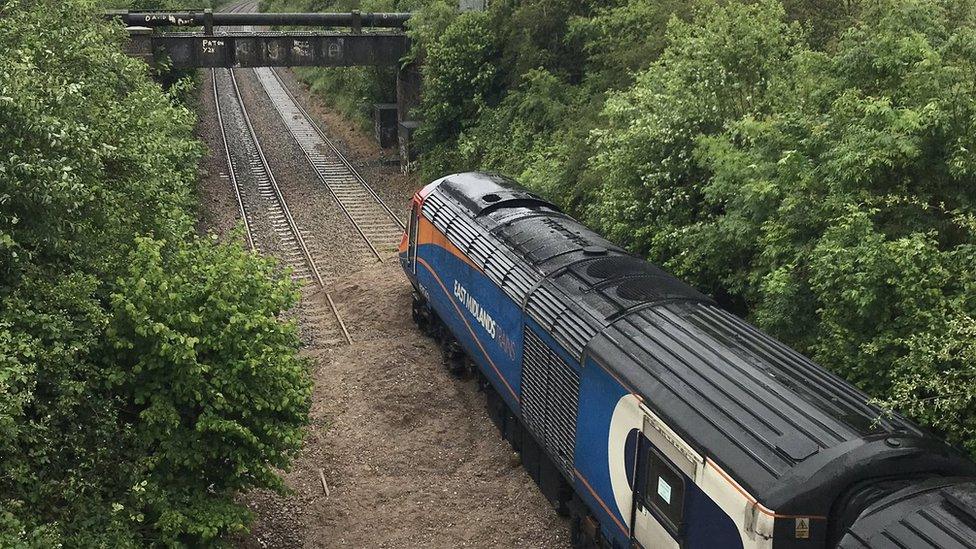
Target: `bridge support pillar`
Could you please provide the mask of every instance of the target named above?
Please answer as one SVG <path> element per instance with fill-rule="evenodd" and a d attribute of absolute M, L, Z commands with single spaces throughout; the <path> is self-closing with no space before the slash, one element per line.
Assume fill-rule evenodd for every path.
<path fill-rule="evenodd" d="M 153 29 L 146 27 L 127 27 L 130 39 L 125 49 L 126 54 L 132 57 L 138 58 L 150 65 L 153 65 L 154 60 L 153 39 Z"/>
<path fill-rule="evenodd" d="M 204 10 L 204 33 L 207 35 L 213 35 L 214 28 L 213 21 L 213 10 L 209 8 Z"/>
<path fill-rule="evenodd" d="M 398 142 L 400 154 L 401 168 L 404 172 L 410 171 L 416 158 L 416 152 L 414 144 L 414 130 L 418 124 L 413 120 L 414 116 L 410 112 L 420 104 L 421 84 L 421 75 L 419 67 L 412 63 L 398 68 L 396 79 L 396 102 L 397 110 Z"/>

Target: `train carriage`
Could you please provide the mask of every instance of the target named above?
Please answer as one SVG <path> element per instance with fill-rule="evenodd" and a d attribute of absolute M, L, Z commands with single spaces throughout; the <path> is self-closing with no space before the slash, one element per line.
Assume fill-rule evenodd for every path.
<path fill-rule="evenodd" d="M 426 186 L 413 199 L 408 228 L 400 247 L 400 261 L 415 289 L 414 316 L 428 331 L 442 331 L 450 359 L 464 358 L 486 382 L 491 413 L 551 502 L 572 517 L 574 543 L 581 546 L 665 548 L 732 547 L 752 548 L 831 547 L 851 532 L 859 513 L 921 478 L 973 476 L 974 465 L 954 450 L 901 417 L 883 415 L 862 392 L 717 305 L 711 299 L 655 266 L 631 255 L 510 180 L 488 173 L 451 174 Z"/>

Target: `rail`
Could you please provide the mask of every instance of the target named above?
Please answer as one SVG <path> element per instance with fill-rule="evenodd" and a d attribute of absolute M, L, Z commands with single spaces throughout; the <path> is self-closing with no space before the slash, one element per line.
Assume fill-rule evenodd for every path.
<path fill-rule="evenodd" d="M 246 144 L 243 154 L 248 157 L 246 162 L 257 181 L 259 194 L 268 201 L 268 211 L 272 228 L 281 241 L 287 261 L 299 278 L 309 278 L 323 291 L 347 343 L 353 342 L 330 294 L 326 289 L 326 284 L 292 215 L 282 192 L 275 179 L 256 135 L 239 89 L 233 69 L 226 69 L 232 91 L 231 95 L 244 123 Z M 244 223 L 248 244 L 251 249 L 256 249 L 252 225 L 248 219 L 248 212 L 241 195 L 241 181 L 233 160 L 225 129 L 225 121 L 221 113 L 220 93 L 217 88 L 217 73 L 215 69 L 212 73 L 214 98 L 230 175 Z M 296 261 L 298 257 L 302 258 L 301 262 Z"/>
<path fill-rule="evenodd" d="M 341 210 L 367 245 L 376 260 L 383 261 L 384 255 L 379 248 L 396 244 L 404 229 L 403 223 L 382 199 L 377 194 L 315 122 L 290 91 L 273 68 L 255 69 L 256 75 L 289 132 L 301 147 L 309 164 L 319 179 L 332 195 Z"/>

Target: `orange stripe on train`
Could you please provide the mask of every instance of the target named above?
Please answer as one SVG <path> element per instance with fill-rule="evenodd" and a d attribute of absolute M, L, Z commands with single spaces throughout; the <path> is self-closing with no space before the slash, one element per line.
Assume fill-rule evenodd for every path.
<path fill-rule="evenodd" d="M 422 217 L 418 217 L 418 223 L 417 245 L 432 244 L 442 247 L 457 258 L 465 263 L 478 272 L 483 272 L 465 253 L 447 239 L 447 237 L 440 231 L 428 220 Z M 405 233 L 399 248 L 399 252 L 404 254 L 407 250 L 407 237 Z"/>

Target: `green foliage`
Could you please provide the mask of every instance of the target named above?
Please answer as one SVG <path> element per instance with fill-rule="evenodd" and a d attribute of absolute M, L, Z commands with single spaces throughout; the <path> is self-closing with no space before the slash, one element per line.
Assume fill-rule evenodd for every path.
<path fill-rule="evenodd" d="M 591 215 L 611 238 L 640 252 L 668 258 L 688 252 L 684 242 L 677 240 L 682 226 L 710 213 L 703 201 L 703 186 L 709 176 L 693 155 L 699 136 L 721 132 L 728 120 L 768 112 L 771 107 L 770 88 L 780 74 L 791 72 L 791 56 L 798 48 L 797 30 L 784 22 L 782 8 L 772 1 L 747 5 L 734 3 L 704 11 L 691 24 L 673 19 L 668 32 L 669 47 L 649 69 L 639 75 L 633 87 L 610 95 L 603 109 L 609 126 L 596 132 L 598 149 L 592 165 L 605 177 L 601 203 Z M 709 243 L 721 254 L 725 244 L 716 240 Z"/>
<path fill-rule="evenodd" d="M 106 331 L 111 347 L 104 356 L 115 368 L 107 375 L 109 388 L 123 399 L 123 415 L 141 455 L 140 467 L 142 507 L 153 513 L 145 518 L 166 535 L 177 537 L 185 532 L 207 541 L 228 530 L 242 529 L 247 514 L 232 500 L 236 491 L 254 486 L 281 487 L 274 468 L 284 468 L 300 446 L 310 393 L 303 362 L 297 358 L 298 339 L 293 325 L 280 322 L 276 314 L 294 305 L 297 296 L 290 281 L 275 277 L 273 263 L 248 256 L 239 246 L 216 245 L 198 238 L 185 245 L 167 246 L 158 240 L 140 239 L 128 262 L 129 266 L 110 297 L 111 321 Z"/>
<path fill-rule="evenodd" d="M 459 15 L 455 3 L 448 0 L 428 0 L 422 8 L 413 12 L 407 23 L 407 34 L 411 38 L 413 46 L 410 55 L 410 61 L 421 62 L 426 58 L 426 49 L 428 45 L 436 43 L 455 18 Z"/>
<path fill-rule="evenodd" d="M 447 143 L 463 129 L 471 125 L 483 107 L 495 99 L 492 95 L 497 89 L 495 82 L 499 72 L 495 64 L 497 54 L 487 15 L 483 13 L 473 12 L 462 14 L 452 21 L 436 41 L 427 46 L 427 62 L 423 68 L 424 91 L 421 109 L 424 115 L 424 126 L 418 136 L 421 143 Z"/>
<path fill-rule="evenodd" d="M 608 91 L 631 84 L 635 71 L 646 69 L 664 48 L 664 28 L 676 12 L 686 13 L 686 5 L 628 0 L 596 3 L 580 0 L 561 2 L 494 2 L 485 15 L 495 51 L 493 89 L 482 90 L 476 110 L 461 100 L 445 101 L 425 81 L 421 136 L 437 127 L 434 121 L 443 119 L 447 110 L 463 121 L 423 142 L 422 172 L 425 179 L 468 168 L 494 169 L 518 177 L 522 182 L 546 194 L 571 211 L 579 211 L 592 202 L 601 185 L 600 176 L 588 166 L 594 149 L 591 132 L 606 125 L 602 107 Z M 442 32 L 434 35 L 450 47 Z M 436 62 L 433 55 L 428 55 L 429 62 Z"/>
<path fill-rule="evenodd" d="M 5 29 L 0 35 L 0 292 L 0 546 L 27 547 L 59 545 L 107 547 L 199 545 L 246 526 L 247 512 L 233 501 L 236 490 L 279 486 L 272 469 L 284 467 L 297 446 L 308 403 L 308 380 L 297 355 L 295 330 L 276 319 L 293 301 L 293 288 L 273 275 L 271 266 L 237 247 L 217 245 L 193 235 L 193 183 L 202 148 L 192 137 L 194 116 L 174 98 L 182 83 L 166 94 L 150 80 L 147 67 L 121 53 L 122 31 L 93 17 L 93 3 L 48 1 L 37 3 L 7 3 L 1 9 Z"/>
<path fill-rule="evenodd" d="M 859 17 L 863 2 L 853 2 L 849 0 L 782 0 L 789 20 L 801 22 L 805 28 L 809 44 L 813 48 L 818 50 L 834 48 L 838 39 Z"/>
<path fill-rule="evenodd" d="M 605 108 L 612 125 L 601 133 L 594 165 L 609 179 L 595 217 L 614 235 L 750 316 L 760 325 L 871 392 L 976 451 L 970 433 L 976 424 L 968 396 L 974 390 L 971 366 L 963 359 L 974 352 L 970 332 L 974 313 L 972 206 L 974 202 L 972 138 L 976 123 L 976 96 L 973 92 L 973 27 L 952 23 L 953 13 L 932 2 L 892 2 L 864 8 L 863 22 L 842 33 L 834 51 L 819 52 L 788 36 L 784 15 L 769 4 L 720 8 L 692 26 L 677 24 L 661 61 L 640 77 L 632 90 L 613 96 Z"/>
<path fill-rule="evenodd" d="M 583 199 L 586 193 L 578 185 L 574 175 L 586 162 L 591 149 L 588 143 L 588 129 L 591 123 L 587 116 L 595 110 L 587 95 L 579 88 L 570 85 L 550 72 L 539 69 L 526 73 L 520 86 L 508 94 L 495 108 L 486 110 L 480 117 L 477 124 L 460 135 L 458 144 L 459 164 L 455 164 L 454 169 L 485 169 L 508 174 L 548 196 L 559 196 L 568 203 Z M 577 126 L 568 121 L 577 121 Z M 561 128 L 555 133 L 552 128 Z"/>
<path fill-rule="evenodd" d="M 493 34 L 499 37 L 500 65 L 507 73 L 504 82 L 508 88 L 519 84 L 521 76 L 534 69 L 543 69 L 578 80 L 582 74 L 579 54 L 581 46 L 569 33 L 571 21 L 577 16 L 590 13 L 593 9 L 589 1 L 573 0 L 522 0 L 503 2 L 490 2 L 489 15 Z"/>
<path fill-rule="evenodd" d="M 647 68 L 649 64 L 659 57 L 667 43 L 666 32 L 669 18 L 686 16 L 696 10 L 696 2 L 634 0 L 599 6 L 592 15 L 571 17 L 569 21 L 569 37 L 580 42 L 585 61 L 585 77 L 594 88 L 601 89 L 620 89 L 632 83 L 633 74 Z"/>
<path fill-rule="evenodd" d="M 423 119 L 425 179 L 464 169 L 503 171 L 551 198 L 629 248 L 669 267 L 731 308 L 866 389 L 889 407 L 901 409 L 976 453 L 976 374 L 974 370 L 974 230 L 976 123 L 976 20 L 971 3 L 944 0 L 826 1 L 697 2 L 691 7 L 634 0 L 607 2 L 493 2 L 487 14 L 452 16 L 441 6 L 424 11 L 413 33 L 427 62 Z"/>
<path fill-rule="evenodd" d="M 294 69 L 295 74 L 310 87 L 311 92 L 324 99 L 325 102 L 359 124 L 364 129 L 372 129 L 373 106 L 377 103 L 394 103 L 396 99 L 395 94 L 395 69 L 388 67 L 347 67 L 323 69 L 324 68 L 304 67 Z"/>
<path fill-rule="evenodd" d="M 187 2 L 183 0 L 94 0 L 94 4 L 102 9 L 155 10 L 186 10 L 190 8 L 196 9 L 201 8 L 208 8 L 217 9 L 224 5 L 228 4 L 230 0 L 195 0 L 192 2 Z"/>

